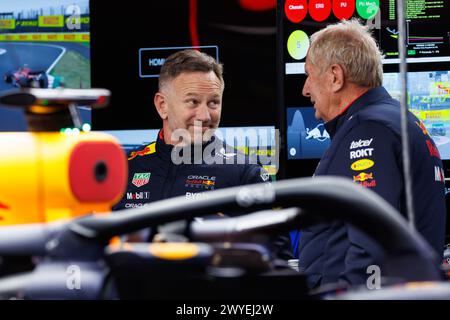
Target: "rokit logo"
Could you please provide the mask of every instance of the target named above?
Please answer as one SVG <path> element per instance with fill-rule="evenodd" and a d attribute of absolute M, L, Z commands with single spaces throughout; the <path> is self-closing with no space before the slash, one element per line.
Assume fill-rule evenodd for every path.
<path fill-rule="evenodd" d="M 371 144 L 373 140 L 373 138 L 369 139 L 371 140 L 364 140 L 360 139 L 359 141 L 352 141 L 351 143 L 350 150 L 364 147 L 369 147 Z"/>
<path fill-rule="evenodd" d="M 130 192 L 128 193 L 127 194 L 127 199 L 130 200 L 148 200 L 150 197 L 150 192 Z"/>
<path fill-rule="evenodd" d="M 216 176 L 211 176 L 193 175 L 189 175 L 186 180 L 185 183 L 185 187 L 201 188 L 202 189 L 213 190 L 215 186 L 216 180 Z"/>
<path fill-rule="evenodd" d="M 368 149 L 363 149 L 352 151 L 350 151 L 350 159 L 356 159 L 364 157 L 371 157 L 373 153 L 374 148 L 366 148 Z"/>

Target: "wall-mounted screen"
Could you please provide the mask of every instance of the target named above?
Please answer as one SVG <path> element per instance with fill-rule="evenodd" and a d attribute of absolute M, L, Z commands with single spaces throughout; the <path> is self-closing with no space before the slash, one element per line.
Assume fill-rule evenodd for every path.
<path fill-rule="evenodd" d="M 90 88 L 90 27 L 89 0 L 15 0 L 15 1 L 0 1 L 0 93 L 15 88 Z M 0 110 L 0 131 L 22 131 L 27 129 L 22 111 L 3 107 Z M 90 108 L 79 108 L 83 122 L 91 124 Z"/>
<path fill-rule="evenodd" d="M 383 84 L 394 98 L 399 98 L 398 67 L 398 51 L 397 46 L 398 36 L 396 0 L 278 0 L 277 38 L 279 62 L 278 80 L 279 84 L 279 108 L 282 115 L 281 131 L 285 139 L 282 154 L 286 169 L 285 176 L 312 176 L 319 159 L 328 145 L 329 140 L 321 122 L 314 119 L 310 99 L 302 96 L 302 90 L 306 77 L 304 68 L 306 56 L 309 48 L 311 35 L 326 26 L 344 19 L 358 18 L 362 22 L 370 27 L 373 35 L 383 53 L 384 79 Z M 409 74 L 408 96 L 411 110 L 422 120 L 436 143 L 443 159 L 450 159 L 450 147 L 447 136 L 450 106 L 449 101 L 450 39 L 450 2 L 430 0 L 411 0 L 406 2 L 407 57 Z"/>

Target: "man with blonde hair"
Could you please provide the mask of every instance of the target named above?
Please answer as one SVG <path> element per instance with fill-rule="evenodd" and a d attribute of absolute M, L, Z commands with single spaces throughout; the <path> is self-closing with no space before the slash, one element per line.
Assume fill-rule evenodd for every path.
<path fill-rule="evenodd" d="M 160 71 L 158 92 L 154 95 L 154 105 L 162 121 L 162 128 L 159 132 L 156 141 L 130 152 L 128 156 L 129 175 L 127 188 L 123 198 L 115 205 L 114 210 L 142 207 L 151 205 L 155 201 L 181 196 L 191 199 L 204 196 L 204 192 L 235 186 L 266 182 L 271 178 L 260 164 L 250 157 L 227 145 L 214 134 L 220 123 L 222 107 L 222 100 L 225 84 L 223 76 L 223 66 L 211 56 L 197 50 L 187 49 L 175 53 L 167 57 Z M 292 258 L 289 238 L 287 234 L 276 237 L 271 245 L 276 256 L 283 259 Z M 132 239 L 142 241 L 142 235 L 133 235 Z M 225 212 L 229 215 L 239 214 L 234 212 Z M 157 232 L 154 227 L 151 237 Z M 225 215 L 221 213 L 216 217 L 221 217 Z M 198 147 L 200 152 L 194 151 Z"/>
<path fill-rule="evenodd" d="M 331 144 L 323 156 L 314 175 L 330 175 L 347 177 L 361 186 L 375 191 L 406 217 L 405 192 L 401 151 L 400 110 L 399 102 L 393 99 L 382 86 L 382 55 L 368 29 L 355 20 L 350 20 L 331 25 L 313 35 L 305 64 L 307 79 L 303 88 L 303 95 L 310 98 L 315 110 L 316 118 L 324 120 L 326 129 L 331 137 Z M 367 272 L 369 265 L 380 265 L 383 278 L 383 255 L 377 244 L 350 225 L 339 222 L 304 228 L 299 246 L 299 266 L 308 276 L 309 286 L 313 288 L 328 283 L 341 283 L 345 285 L 365 284 L 370 276 Z M 438 150 L 423 124 L 410 112 L 408 119 L 412 165 L 411 169 L 416 228 L 441 257 L 444 243 L 445 217 L 444 179 L 442 165 Z"/>

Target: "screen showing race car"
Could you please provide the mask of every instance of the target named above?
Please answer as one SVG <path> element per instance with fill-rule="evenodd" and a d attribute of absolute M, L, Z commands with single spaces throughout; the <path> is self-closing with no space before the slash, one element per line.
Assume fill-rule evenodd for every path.
<path fill-rule="evenodd" d="M 450 159 L 450 71 L 430 71 L 428 72 L 410 72 L 408 75 L 408 99 L 411 112 L 415 114 L 423 123 L 436 144 L 440 153 L 442 159 Z M 398 73 L 385 73 L 383 81 L 384 86 L 394 98 L 400 99 L 400 81 Z"/>
<path fill-rule="evenodd" d="M 302 90 L 306 77 L 304 67 L 311 35 L 330 24 L 346 19 L 357 18 L 371 29 L 373 35 L 384 55 L 383 64 L 385 76 L 384 84 L 394 97 L 398 99 L 398 34 L 396 0 L 278 0 L 277 38 L 279 63 L 279 107 L 284 122 L 281 127 L 285 138 L 284 143 L 286 147 L 282 152 L 286 165 L 286 176 L 307 176 L 312 174 L 321 156 L 329 143 L 322 124 L 312 117 L 313 113 L 309 99 L 302 96 Z M 429 132 L 437 144 L 443 159 L 450 159 L 450 146 L 447 146 L 448 109 L 447 72 L 450 68 L 450 28 L 448 22 L 450 18 L 450 1 L 415 0 L 406 2 L 406 20 L 407 57 L 410 80 L 409 90 L 411 110 L 424 122 Z"/>
<path fill-rule="evenodd" d="M 61 87 L 72 88 L 90 88 L 90 31 L 89 0 L 17 0 L 0 2 L 0 71 L 1 75 L 0 92 L 14 88 L 57 88 Z M 26 129 L 26 124 L 20 112 L 15 110 L 0 108 L 0 130 L 4 131 Z M 84 122 L 90 123 L 90 109 L 80 108 L 81 116 Z"/>
<path fill-rule="evenodd" d="M 423 123 L 436 144 L 440 153 L 442 159 L 449 160 L 450 158 L 450 71 L 424 71 L 422 72 L 412 72 L 408 73 L 408 99 L 411 112 L 417 116 Z M 318 120 L 314 117 L 314 109 L 311 107 L 287 107 L 287 143 L 288 159 L 309 159 L 320 158 L 330 143 L 330 137 L 326 131 L 322 121 Z M 400 100 L 400 81 L 398 73 L 384 73 L 383 78 L 383 85 L 394 99 Z"/>

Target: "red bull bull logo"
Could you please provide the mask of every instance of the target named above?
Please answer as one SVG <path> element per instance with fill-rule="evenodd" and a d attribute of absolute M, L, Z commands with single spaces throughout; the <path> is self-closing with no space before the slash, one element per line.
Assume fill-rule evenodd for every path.
<path fill-rule="evenodd" d="M 203 184 L 207 186 L 211 186 L 215 185 L 215 181 L 209 180 L 205 180 L 204 179 Z"/>
<path fill-rule="evenodd" d="M 354 182 L 363 182 L 368 180 L 372 180 L 373 178 L 373 173 L 369 173 L 361 172 L 361 173 L 353 177 Z"/>
<path fill-rule="evenodd" d="M 366 181 L 360 183 L 361 186 L 367 188 L 371 188 L 376 187 L 377 183 L 376 185 L 376 180 L 371 180 L 370 182 Z"/>
<path fill-rule="evenodd" d="M 128 160 L 131 160 L 138 156 L 143 156 L 148 155 L 154 153 L 156 149 L 155 147 L 155 143 L 153 143 L 147 146 L 142 150 L 135 151 L 131 152 L 129 157 Z"/>

